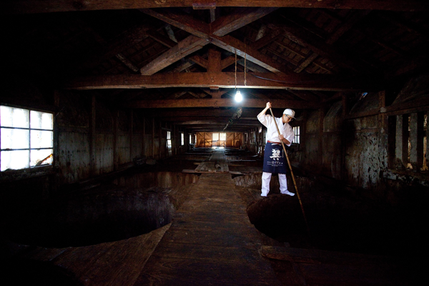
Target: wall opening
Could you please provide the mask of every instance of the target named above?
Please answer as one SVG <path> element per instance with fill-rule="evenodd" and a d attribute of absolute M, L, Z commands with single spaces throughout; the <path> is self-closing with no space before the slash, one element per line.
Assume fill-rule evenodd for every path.
<path fill-rule="evenodd" d="M 0 153 L 1 171 L 9 169 L 23 169 L 43 165 L 51 165 L 53 161 L 53 113 L 6 106 L 0 106 L 0 117 L 1 149 Z"/>

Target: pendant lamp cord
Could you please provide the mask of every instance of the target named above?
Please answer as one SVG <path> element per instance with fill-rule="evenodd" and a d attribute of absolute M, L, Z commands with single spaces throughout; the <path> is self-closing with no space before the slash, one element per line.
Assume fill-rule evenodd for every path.
<path fill-rule="evenodd" d="M 237 49 L 235 49 L 235 91 L 237 88 Z"/>

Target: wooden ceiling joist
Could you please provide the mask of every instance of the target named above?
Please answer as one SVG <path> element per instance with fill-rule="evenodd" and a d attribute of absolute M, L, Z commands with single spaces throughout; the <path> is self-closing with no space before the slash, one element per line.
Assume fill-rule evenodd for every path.
<path fill-rule="evenodd" d="M 333 91 L 368 90 L 379 90 L 381 87 L 380 83 L 374 82 L 374 79 L 333 75 L 310 74 L 302 75 L 285 75 L 269 73 L 247 73 L 246 80 L 246 85 L 244 85 L 244 73 L 224 72 L 213 73 L 207 72 L 201 73 L 178 73 L 156 74 L 151 76 L 131 75 L 97 76 L 73 79 L 63 85 L 64 88 L 71 89 L 87 90 L 96 89 L 130 89 L 153 88 L 187 87 L 200 88 L 210 88 L 214 86 L 218 88 L 254 88 L 263 89 L 328 90 Z M 234 83 L 237 77 L 237 84 Z"/>
<path fill-rule="evenodd" d="M 270 58 L 262 54 L 258 51 L 250 46 L 228 35 L 221 37 L 211 33 L 211 27 L 209 24 L 199 21 L 188 15 L 180 13 L 174 13 L 168 10 L 164 10 L 160 11 L 152 9 L 142 9 L 141 11 L 149 15 L 190 33 L 195 36 L 203 38 L 210 38 L 211 43 L 221 48 L 246 59 L 254 63 L 259 65 L 272 72 L 277 73 L 281 72 L 288 73 L 281 64 L 274 61 Z M 220 18 L 214 22 L 222 23 L 227 26 L 226 30 L 229 32 L 233 32 L 233 26 L 229 26 L 230 20 L 222 20 L 225 18 Z M 265 14 L 261 14 L 260 17 L 264 16 L 271 10 L 264 10 Z M 217 29 L 222 31 L 223 27 L 218 24 Z M 249 19 L 255 20 L 258 19 L 256 16 Z M 245 18 L 246 24 L 251 20 Z"/>
<path fill-rule="evenodd" d="M 151 75 L 159 71 L 186 56 L 200 49 L 209 43 L 209 40 L 205 38 L 201 38 L 191 35 L 177 44 L 177 45 L 170 49 L 166 52 L 162 54 L 154 60 L 139 70 L 142 75 Z"/>
<path fill-rule="evenodd" d="M 161 1 L 109 0 L 100 1 L 96 0 L 66 0 L 62 1 L 52 0 L 8 0 L 2 3 L 3 8 L 1 13 L 45 13 L 75 11 L 108 10 L 133 9 L 179 7 L 194 7 L 198 0 L 167 0 Z M 254 0 L 216 0 L 213 7 L 286 7 L 309 8 L 340 9 L 358 9 L 381 10 L 411 11 L 420 10 L 429 11 L 429 3 L 425 0 L 410 0 L 406 1 L 400 0 L 359 0 L 326 1 L 314 0 L 309 0 L 305 1 L 299 0 L 272 0 L 268 1 Z"/>
<path fill-rule="evenodd" d="M 260 8 L 247 8 L 237 9 L 231 14 L 225 17 L 222 17 L 215 21 L 211 25 L 211 30 L 213 35 L 220 36 L 224 36 L 240 28 L 261 18 L 265 16 L 278 9 L 277 7 L 273 8 L 265 7 Z"/>
<path fill-rule="evenodd" d="M 234 99 L 222 99 L 175 99 L 167 100 L 137 100 L 126 103 L 124 103 L 124 107 L 133 108 L 205 108 L 210 107 L 214 108 L 229 107 L 237 107 L 241 106 L 240 104 L 235 102 Z M 273 99 L 269 101 L 274 105 L 272 106 L 287 106 L 291 108 L 298 109 L 306 108 L 307 109 L 314 109 L 318 108 L 319 104 L 304 101 L 290 100 L 285 100 Z M 261 99 L 245 99 L 245 102 L 246 108 L 265 108 L 267 100 Z"/>
<path fill-rule="evenodd" d="M 314 37 L 313 34 L 302 28 L 292 23 L 287 23 L 283 20 L 279 19 L 275 25 L 271 24 L 272 28 L 281 28 L 292 41 L 296 42 L 301 45 L 310 49 L 316 53 L 329 59 L 336 64 L 343 67 L 354 70 L 357 72 L 362 73 L 368 72 L 367 65 L 364 65 L 362 60 L 356 59 L 355 60 L 353 56 L 346 54 L 346 52 L 335 47 L 325 42 L 322 38 Z"/>

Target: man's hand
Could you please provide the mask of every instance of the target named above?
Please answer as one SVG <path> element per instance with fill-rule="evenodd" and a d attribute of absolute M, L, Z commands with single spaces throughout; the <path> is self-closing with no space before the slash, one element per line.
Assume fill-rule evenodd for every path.
<path fill-rule="evenodd" d="M 271 108 L 271 104 L 272 103 L 268 102 L 267 101 L 266 106 L 267 109 Z"/>
<path fill-rule="evenodd" d="M 292 144 L 286 139 L 285 138 L 283 135 L 279 134 L 279 137 L 280 141 L 287 145 L 288 145 Z"/>

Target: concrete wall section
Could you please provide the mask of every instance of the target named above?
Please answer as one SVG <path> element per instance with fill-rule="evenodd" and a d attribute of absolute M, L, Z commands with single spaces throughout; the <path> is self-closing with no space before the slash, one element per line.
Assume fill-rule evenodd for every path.
<path fill-rule="evenodd" d="M 328 175 L 336 179 L 342 179 L 342 120 L 341 111 L 342 113 L 342 106 L 341 102 L 336 102 L 338 103 L 333 104 L 326 114 L 323 119 L 322 158 L 322 169 L 328 170 Z"/>
<path fill-rule="evenodd" d="M 318 110 L 314 112 L 310 113 L 307 119 L 306 126 L 306 133 L 304 134 L 305 146 L 305 152 L 304 161 L 301 163 L 304 164 L 305 168 L 317 173 L 320 171 L 320 156 L 321 150 L 319 150 L 320 146 L 319 147 L 320 122 L 319 118 L 320 114 Z"/>
<path fill-rule="evenodd" d="M 379 155 L 383 153 L 379 148 L 387 148 L 387 146 L 379 146 L 379 131 L 377 125 L 377 116 L 371 116 L 373 117 L 359 118 L 351 121 L 348 127 L 352 127 L 355 135 L 352 137 L 347 137 L 346 146 L 345 169 L 347 176 L 347 180 L 348 184 L 361 188 L 373 189 L 376 188 L 379 182 L 379 174 L 381 167 L 381 161 L 384 159 Z"/>
<path fill-rule="evenodd" d="M 89 149 L 88 134 L 79 132 L 61 132 L 59 135 L 59 148 L 60 148 L 57 165 L 60 172 L 59 174 L 61 183 L 66 184 L 76 183 L 78 181 L 89 177 L 90 171 L 90 162 Z"/>
<path fill-rule="evenodd" d="M 166 149 L 166 138 L 160 138 L 165 132 L 166 127 L 161 131 L 159 122 L 150 118 L 144 118 L 144 114 L 128 110 L 119 110 L 105 99 L 86 92 L 76 92 L 62 91 L 57 93 L 57 107 L 59 111 L 57 116 L 58 138 L 56 164 L 59 170 L 58 177 L 58 184 L 72 184 L 96 176 L 119 170 L 124 166 L 132 164 L 134 159 L 144 157 L 159 159 L 168 156 Z"/>
<path fill-rule="evenodd" d="M 113 134 L 98 133 L 96 136 L 95 161 L 95 168 L 97 171 L 96 173 L 99 175 L 113 171 L 113 165 L 112 165 L 114 153 L 113 150 Z"/>

